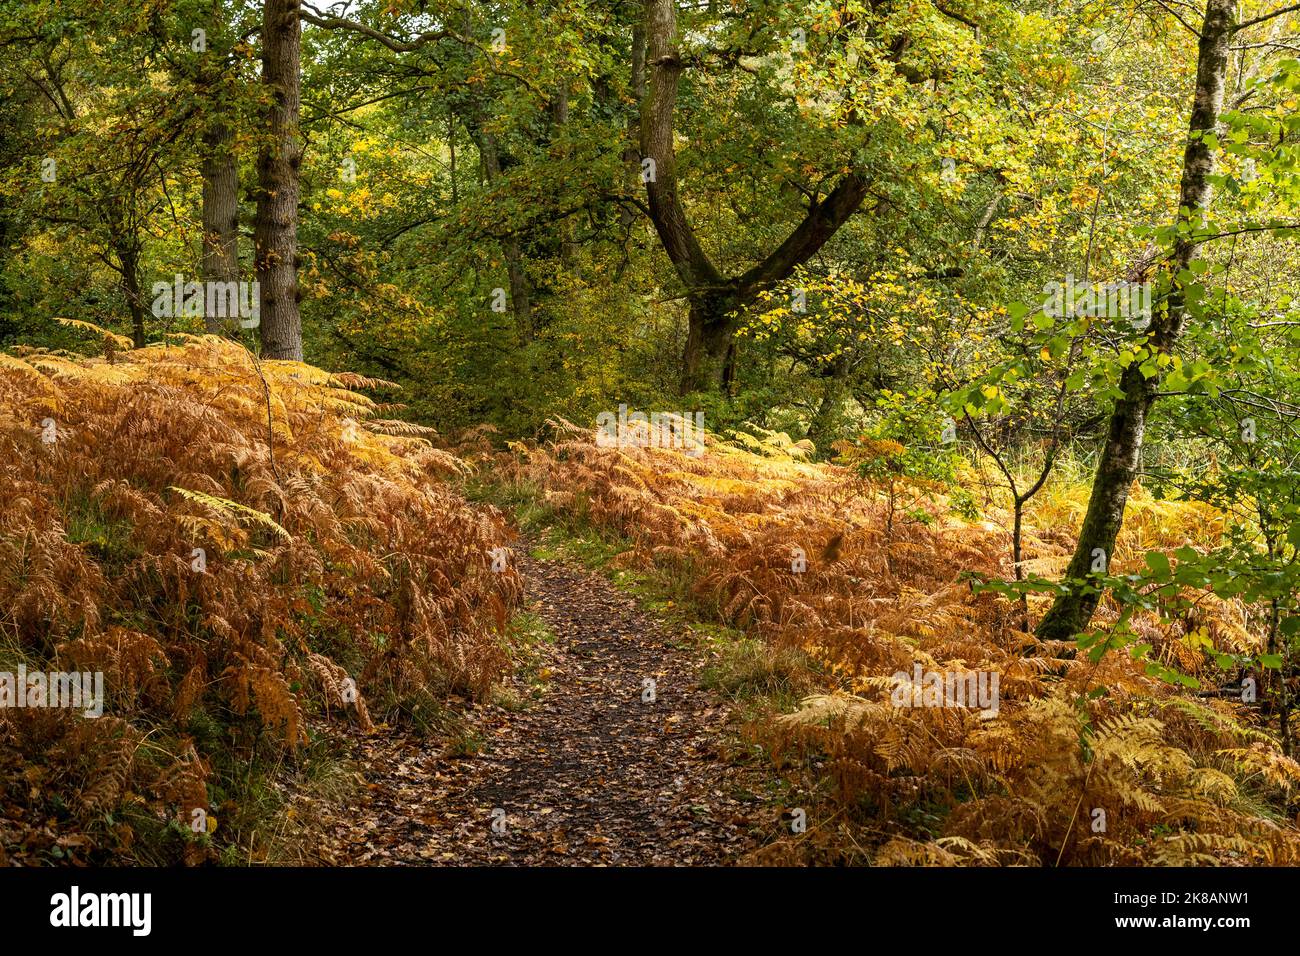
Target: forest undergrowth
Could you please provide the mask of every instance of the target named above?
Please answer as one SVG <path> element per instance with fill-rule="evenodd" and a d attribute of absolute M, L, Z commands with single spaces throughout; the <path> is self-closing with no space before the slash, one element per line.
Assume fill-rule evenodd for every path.
<path fill-rule="evenodd" d="M 929 488 L 892 482 L 889 492 L 845 465 L 814 463 L 788 442 L 724 442 L 710 435 L 704 455 L 685 454 L 649 431 L 604 448 L 591 431 L 559 420 L 555 441 L 533 449 L 513 444 L 495 471 L 518 500 L 535 499 L 555 521 L 598 529 L 624 545 L 614 565 L 688 578 L 694 614 L 747 631 L 761 642 L 761 658 L 746 665 L 783 687 L 808 687 L 797 707 L 781 710 L 777 694 L 747 729 L 750 739 L 814 801 L 805 824 L 757 855 L 760 861 L 954 865 L 1069 865 L 1286 864 L 1300 861 L 1296 795 L 1300 765 L 1284 755 L 1259 706 L 1161 679 L 1172 670 L 1202 688 L 1236 687 L 1241 675 L 1221 670 L 1221 657 L 1259 652 L 1263 637 L 1250 609 L 1207 592 L 1191 595 L 1192 610 L 1176 617 L 1140 610 L 1126 624 L 1151 650 L 1144 658 L 1113 649 L 1094 662 L 1072 642 L 1040 641 L 1031 630 L 1048 599 L 1029 597 L 1027 618 L 1020 602 L 972 587 L 974 581 L 1012 577 L 1010 536 L 991 505 L 978 522 L 954 514 L 946 497 Z M 1201 503 L 1159 500 L 1137 485 L 1113 565 L 1116 574 L 1140 564 L 1146 549 L 1213 548 L 1224 528 L 1219 514 Z M 1058 574 L 1068 560 L 1087 488 L 1062 486 L 1044 494 L 1028 514 L 1024 568 Z M 923 673 L 997 673 L 999 694 L 995 715 L 973 707 L 927 706 L 910 686 L 919 667 Z M 1108 598 L 1093 625 L 1104 632 L 1115 625 L 1122 610 Z"/>
<path fill-rule="evenodd" d="M 515 536 L 501 512 L 463 498 L 466 478 L 541 504 L 550 523 L 595 528 L 619 544 L 610 568 L 651 569 L 687 596 L 697 617 L 733 628 L 721 690 L 752 689 L 745 732 L 805 803 L 806 823 L 756 853 L 750 862 L 1001 865 L 1297 863 L 1296 792 L 1300 766 L 1282 752 L 1263 707 L 1165 680 L 1170 671 L 1197 678 L 1197 688 L 1231 687 L 1242 676 L 1223 670 L 1222 657 L 1258 653 L 1263 637 L 1249 607 L 1200 593 L 1178 617 L 1138 610 L 1127 626 L 1152 649 L 1143 659 L 1117 648 L 1093 659 L 1072 642 L 1039 641 L 1030 628 L 1046 598 L 1021 603 L 974 585 L 1011 575 L 1006 516 L 987 503 L 973 521 L 927 483 L 870 481 L 851 465 L 862 444 L 842 444 L 839 464 L 809 462 L 806 448 L 776 441 L 723 441 L 712 435 L 699 456 L 637 440 L 603 448 L 591 431 L 560 421 L 554 442 L 495 451 L 484 429 L 452 452 L 369 396 L 386 383 L 290 362 L 260 362 L 238 345 L 212 337 L 176 336 L 170 343 L 127 352 L 113 335 L 102 358 L 36 349 L 0 359 L 0 497 L 7 503 L 0 543 L 1 664 L 31 672 L 103 672 L 104 714 L 92 719 L 64 706 L 0 709 L 0 850 L 11 862 L 285 862 L 300 826 L 284 800 L 287 784 L 329 786 L 333 731 L 429 717 L 455 700 L 482 700 L 513 666 L 509 624 L 523 591 L 510 566 L 493 571 L 492 553 Z M 1150 550 L 1211 549 L 1222 535 L 1222 518 L 1206 505 L 1157 499 L 1136 486 L 1114 565 L 1120 574 Z M 1028 513 L 1024 568 L 1058 574 L 1071 551 L 1082 491 L 1069 485 L 1044 492 Z M 899 673 L 997 674 L 995 707 L 921 706 Z M 1096 626 L 1113 627 L 1122 609 L 1107 598 Z"/>
<path fill-rule="evenodd" d="M 522 592 L 515 572 L 492 573 L 490 554 L 510 533 L 491 509 L 471 508 L 448 485 L 465 463 L 431 444 L 424 428 L 385 418 L 388 408 L 361 393 L 384 383 L 287 361 L 261 361 L 227 339 L 185 336 L 132 352 L 118 336 L 107 335 L 102 359 L 38 349 L 0 358 L 0 608 L 0 663 L 9 671 L 103 673 L 103 716 L 89 717 L 63 706 L 0 708 L 0 862 L 130 863 L 283 862 L 297 858 L 285 786 L 346 787 L 331 756 L 330 728 L 433 715 L 449 699 L 483 696 L 509 666 L 508 619 Z"/>

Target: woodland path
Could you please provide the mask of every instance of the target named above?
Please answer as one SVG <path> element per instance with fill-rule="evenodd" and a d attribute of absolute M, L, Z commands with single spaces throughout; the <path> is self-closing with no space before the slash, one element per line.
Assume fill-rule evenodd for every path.
<path fill-rule="evenodd" d="M 541 616 L 556 640 L 539 646 L 545 693 L 520 710 L 480 704 L 465 715 L 485 741 L 477 755 L 456 758 L 443 754 L 440 742 L 386 730 L 352 739 L 352 756 L 366 782 L 348 807 L 335 807 L 318 854 L 322 862 L 349 865 L 726 865 L 755 847 L 753 815 L 762 816 L 752 772 L 724 758 L 728 709 L 698 686 L 700 658 L 684 635 L 676 634 L 597 574 L 532 557 L 520 546 L 512 557 L 525 580 L 526 606 Z M 654 702 L 645 701 L 646 680 L 654 680 Z"/>

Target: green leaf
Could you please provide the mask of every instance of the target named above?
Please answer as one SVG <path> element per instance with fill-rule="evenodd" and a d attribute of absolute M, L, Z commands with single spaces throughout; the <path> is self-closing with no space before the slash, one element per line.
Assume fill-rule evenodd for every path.
<path fill-rule="evenodd" d="M 1145 562 L 1150 570 L 1163 581 L 1168 580 L 1171 573 L 1171 568 L 1169 559 L 1163 552 L 1155 551 L 1145 553 Z"/>

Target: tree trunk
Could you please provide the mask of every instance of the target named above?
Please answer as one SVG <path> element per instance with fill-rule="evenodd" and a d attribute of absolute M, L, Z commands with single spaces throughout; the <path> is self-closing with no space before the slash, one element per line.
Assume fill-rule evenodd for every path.
<path fill-rule="evenodd" d="M 532 338 L 533 332 L 530 287 L 525 270 L 522 246 L 517 237 L 512 235 L 502 241 L 502 250 L 506 262 L 509 295 L 519 340 L 524 343 Z M 489 185 L 498 182 L 505 167 L 495 135 L 487 130 L 476 105 L 473 132 L 479 151 L 485 179 Z"/>
<path fill-rule="evenodd" d="M 1279 736 L 1284 756 L 1291 757 L 1291 745 L 1289 719 L 1290 703 L 1288 690 L 1289 668 L 1289 654 L 1285 653 L 1286 647 L 1283 643 L 1283 665 L 1276 673 L 1279 722 Z M 1278 654 L 1281 615 L 1279 600 L 1275 597 L 1271 602 L 1266 652 L 1271 655 Z"/>
<path fill-rule="evenodd" d="M 238 240 L 238 177 L 236 160 L 232 149 L 233 137 L 229 126 L 223 122 L 217 124 L 204 135 L 205 159 L 201 167 L 202 183 L 202 214 L 203 242 L 201 268 L 203 279 L 211 281 L 234 282 L 239 280 Z M 221 318 L 205 314 L 205 326 L 208 333 L 238 336 L 238 316 Z"/>
<path fill-rule="evenodd" d="M 849 372 L 848 361 L 842 356 L 834 361 L 825 378 L 825 387 L 822 397 L 809 425 L 808 438 L 820 452 L 835 438 L 833 433 L 844 401 L 845 385 Z"/>
<path fill-rule="evenodd" d="M 522 249 L 518 239 L 512 237 L 505 242 L 504 249 L 507 267 L 511 305 L 520 339 L 525 342 L 532 338 L 533 332 L 530 288 L 524 267 Z"/>
<path fill-rule="evenodd" d="M 642 162 L 650 161 L 643 173 L 650 216 L 660 240 L 683 285 L 690 305 L 688 335 L 683 354 L 682 392 L 721 388 L 727 365 L 726 358 L 739 317 L 736 313 L 754 300 L 760 291 L 789 277 L 795 269 L 814 255 L 860 206 L 867 193 L 867 181 L 852 167 L 826 196 L 812 201 L 803 220 L 774 251 L 740 276 L 725 278 L 705 253 L 689 221 L 679 194 L 674 143 L 675 104 L 683 65 L 676 44 L 676 0 L 646 0 L 646 66 L 648 78 L 641 108 L 640 139 Z"/>
<path fill-rule="evenodd" d="M 139 261 L 138 248 L 125 244 L 119 244 L 116 250 L 121 269 L 122 287 L 131 318 L 133 347 L 142 349 L 146 343 L 145 314 L 144 300 L 139 277 Z"/>
<path fill-rule="evenodd" d="M 562 78 L 557 84 L 555 96 L 551 104 L 551 139 L 553 143 L 560 138 L 569 122 L 569 106 L 570 84 L 568 78 Z M 578 252 L 578 246 L 573 239 L 573 224 L 567 216 L 554 221 L 554 228 L 558 234 L 560 262 L 566 267 L 572 267 Z"/>
<path fill-rule="evenodd" d="M 299 0 L 265 0 L 263 24 L 263 82 L 272 97 L 267 114 L 267 142 L 262 149 L 258 160 L 259 188 L 255 226 L 256 266 L 261 295 L 260 340 L 265 358 L 303 360 L 303 348 L 297 272 L 297 234 L 300 166 L 302 151 L 299 131 L 301 26 Z"/>
<path fill-rule="evenodd" d="M 1139 473 L 1146 419 L 1155 400 L 1156 380 L 1143 377 L 1136 364 L 1127 367 L 1119 384 L 1125 395 L 1116 402 L 1075 552 L 1066 573 L 1066 579 L 1086 579 L 1097 556 L 1108 566 L 1122 525 L 1129 489 Z M 1199 45 L 1195 95 L 1190 120 L 1180 188 L 1179 224 L 1195 222 L 1202 217 L 1210 199 L 1214 156 L 1200 137 L 1215 129 L 1222 106 L 1233 26 L 1234 0 L 1208 0 Z M 1200 242 L 1184 234 L 1176 241 L 1169 268 L 1173 281 L 1167 303 L 1150 327 L 1152 345 L 1160 351 L 1171 352 L 1176 346 L 1186 320 L 1185 295 L 1176 278 L 1194 259 Z M 1069 640 L 1087 627 L 1101 597 L 1095 588 L 1083 590 L 1076 587 L 1058 597 L 1037 627 L 1037 636 L 1046 640 Z"/>
<path fill-rule="evenodd" d="M 645 71 L 646 51 L 645 19 L 638 18 L 632 28 L 630 82 L 631 93 L 638 104 L 645 98 L 646 84 Z M 640 183 L 640 151 L 638 147 L 640 120 L 639 115 L 634 113 L 629 117 L 627 125 L 627 141 L 622 158 L 627 171 L 628 181 L 635 192 Z M 636 214 L 634 209 L 624 205 L 619 212 L 624 227 L 630 226 Z"/>
<path fill-rule="evenodd" d="M 734 330 L 734 319 L 731 315 L 735 304 L 729 295 L 694 295 L 690 298 L 688 334 L 683 354 L 682 395 L 697 391 L 716 390 L 722 386 L 728 352 Z"/>

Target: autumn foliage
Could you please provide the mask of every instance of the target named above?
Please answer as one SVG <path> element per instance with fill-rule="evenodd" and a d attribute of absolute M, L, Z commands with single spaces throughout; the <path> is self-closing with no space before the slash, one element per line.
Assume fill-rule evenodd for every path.
<path fill-rule="evenodd" d="M 93 720 L 65 709 L 0 709 L 0 860 L 159 861 L 158 850 L 137 854 L 141 841 L 164 847 L 166 833 L 191 862 L 209 858 L 223 833 L 197 843 L 189 826 L 193 809 L 213 810 L 217 796 L 216 765 L 251 758 L 269 749 L 290 765 L 305 744 L 348 722 L 364 731 L 412 696 L 481 695 L 509 663 L 503 630 L 521 586 L 513 572 L 491 573 L 489 552 L 506 534 L 490 511 L 471 510 L 442 480 L 465 467 L 411 426 L 381 418 L 384 408 L 357 390 L 382 384 L 293 362 L 258 362 L 240 346 L 212 337 L 176 337 L 171 344 L 118 353 L 110 336 L 108 357 L 92 359 L 43 351 L 0 357 L 0 610 L 0 669 L 103 671 L 107 689 L 104 716 Z M 256 860 L 261 849 L 254 842 L 239 851 Z"/>
<path fill-rule="evenodd" d="M 807 660 L 816 688 L 793 713 L 774 714 L 753 728 L 754 737 L 817 803 L 802 834 L 787 833 L 758 855 L 757 860 L 969 865 L 1293 864 L 1300 861 L 1300 837 L 1293 820 L 1300 765 L 1283 755 L 1256 712 L 1228 696 L 1199 695 L 1156 678 L 1126 652 L 1109 652 L 1094 664 L 1071 643 L 1038 641 L 1013 599 L 972 590 L 970 574 L 1010 578 L 1009 536 L 993 521 L 972 523 L 953 516 L 940 495 L 921 488 L 926 520 L 892 520 L 880 485 L 843 466 L 809 464 L 797 450 L 773 444 L 750 450 L 710 439 L 708 454 L 696 459 L 633 437 L 624 448 L 597 447 L 590 432 L 559 421 L 557 440 L 533 451 L 515 450 L 513 478 L 538 488 L 551 507 L 632 541 L 623 561 L 689 573 L 700 605 L 764 638 L 773 649 L 794 649 Z M 1159 660 L 1190 674 L 1211 670 L 1212 651 L 1258 650 L 1261 642 L 1239 607 L 1205 594 L 1193 614 L 1173 625 L 1143 611 L 1133 625 Z M 1140 564 L 1144 549 L 1207 545 L 1220 533 L 1220 522 L 1208 507 L 1155 501 L 1137 488 L 1114 565 Z M 928 670 L 995 672 L 1000 680 L 1000 708 L 991 720 L 972 708 L 897 706 L 897 672 L 913 673 L 916 664 Z M 1031 567 L 1057 573 L 1069 557 L 1081 502 L 1059 494 L 1045 499 L 1033 516 L 1025 547 Z M 1108 627 L 1119 610 L 1108 602 L 1095 623 Z M 1043 605 L 1030 600 L 1032 619 Z"/>

